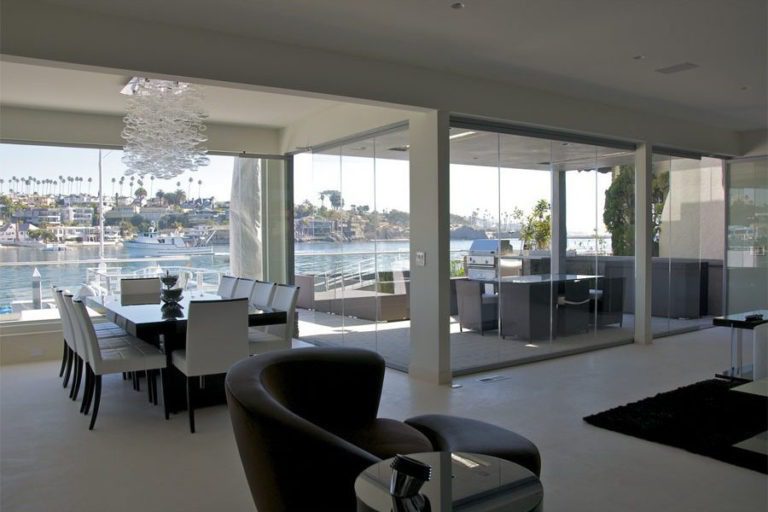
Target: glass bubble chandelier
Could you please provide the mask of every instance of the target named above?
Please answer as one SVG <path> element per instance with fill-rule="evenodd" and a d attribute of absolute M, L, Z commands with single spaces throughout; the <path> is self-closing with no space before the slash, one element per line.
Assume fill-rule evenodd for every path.
<path fill-rule="evenodd" d="M 128 95 L 127 114 L 124 118 L 125 125 L 121 135 L 125 141 L 123 161 L 127 168 L 125 175 L 149 175 L 162 179 L 174 178 L 187 171 L 197 171 L 199 167 L 208 165 L 207 148 L 202 144 L 207 141 L 204 121 L 207 117 L 202 107 L 202 94 L 198 87 L 190 83 L 134 77 L 121 92 Z"/>

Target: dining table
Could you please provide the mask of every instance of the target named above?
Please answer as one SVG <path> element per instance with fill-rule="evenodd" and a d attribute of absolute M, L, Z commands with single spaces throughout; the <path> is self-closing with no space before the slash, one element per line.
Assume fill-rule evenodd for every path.
<path fill-rule="evenodd" d="M 171 355 L 174 350 L 183 350 L 186 345 L 186 329 L 190 302 L 197 300 L 202 301 L 226 300 L 225 298 L 212 293 L 187 292 L 175 303 L 164 302 L 158 294 L 150 294 L 126 296 L 90 296 L 86 298 L 86 305 L 124 329 L 131 335 L 159 348 L 166 355 L 167 365 L 163 380 L 164 394 L 171 412 L 177 412 L 186 409 L 186 387 L 184 375 L 171 364 Z M 204 383 L 195 399 L 195 407 L 225 403 L 223 375 L 206 376 Z M 248 321 L 249 326 L 265 326 L 287 323 L 287 313 L 283 310 L 249 304 Z"/>

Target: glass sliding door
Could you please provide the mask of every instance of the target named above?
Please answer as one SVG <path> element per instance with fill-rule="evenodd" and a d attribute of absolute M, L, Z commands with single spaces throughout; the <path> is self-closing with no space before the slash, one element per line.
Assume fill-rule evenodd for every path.
<path fill-rule="evenodd" d="M 406 130 L 396 130 L 368 136 L 328 148 L 294 156 L 295 276 L 296 284 L 313 293 L 302 293 L 298 304 L 302 339 L 320 345 L 338 345 L 359 347 L 381 352 L 390 367 L 407 370 L 409 354 L 409 193 L 408 136 Z"/>
<path fill-rule="evenodd" d="M 634 246 L 634 154 L 632 150 L 495 132 L 453 128 L 451 132 L 451 239 L 452 369 L 457 374 L 554 357 L 632 341 L 633 326 Z"/>

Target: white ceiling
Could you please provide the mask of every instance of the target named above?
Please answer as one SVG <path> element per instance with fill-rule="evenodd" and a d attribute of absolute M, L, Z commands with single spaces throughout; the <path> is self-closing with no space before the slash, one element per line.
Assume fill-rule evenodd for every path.
<path fill-rule="evenodd" d="M 68 111 L 124 115 L 127 97 L 119 92 L 131 77 L 128 76 L 0 61 L 0 101 L 3 105 Z M 269 127 L 285 127 L 300 119 L 338 103 L 327 100 L 218 86 L 205 85 L 203 89 L 205 108 L 212 122 Z"/>
<path fill-rule="evenodd" d="M 766 127 L 768 115 L 766 0 L 464 0 L 465 9 L 455 10 L 450 7 L 455 0 L 216 0 L 130 0 L 47 0 L 54 3 L 115 15 L 317 48 L 536 87 L 568 95 L 639 108 L 730 129 L 745 130 Z M 697 64 L 696 68 L 673 74 L 661 74 L 654 70 L 687 62 Z"/>

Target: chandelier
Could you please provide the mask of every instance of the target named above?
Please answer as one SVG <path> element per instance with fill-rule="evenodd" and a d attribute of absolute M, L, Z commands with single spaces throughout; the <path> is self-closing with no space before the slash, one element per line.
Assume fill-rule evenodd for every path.
<path fill-rule="evenodd" d="M 201 144 L 206 141 L 204 119 L 208 117 L 202 110 L 202 94 L 197 86 L 183 82 L 151 79 L 134 77 L 121 92 L 128 95 L 127 114 L 124 118 L 125 127 L 120 134 L 125 141 L 123 161 L 127 168 L 125 175 L 151 175 L 161 179 L 173 178 L 187 171 L 197 171 L 198 167 L 208 165 L 207 148 Z"/>

